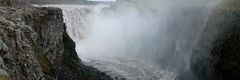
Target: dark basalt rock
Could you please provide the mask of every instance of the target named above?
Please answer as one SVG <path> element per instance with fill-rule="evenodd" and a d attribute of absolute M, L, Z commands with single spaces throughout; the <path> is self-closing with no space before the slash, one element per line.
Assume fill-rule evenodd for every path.
<path fill-rule="evenodd" d="M 75 44 L 68 35 L 65 30 L 65 26 L 63 22 L 63 17 L 61 9 L 55 8 L 35 8 L 31 7 L 27 8 L 19 7 L 18 8 L 14 7 L 1 7 L 0 10 L 0 55 L 0 68 L 8 73 L 12 80 L 112 80 L 112 78 L 104 73 L 98 71 L 97 69 L 83 65 L 77 54 L 75 50 Z"/>
<path fill-rule="evenodd" d="M 104 73 L 99 71 L 96 69 L 92 67 L 81 64 L 81 60 L 79 59 L 77 54 L 75 50 L 75 44 L 65 30 L 63 34 L 64 50 L 64 54 L 62 55 L 61 64 L 60 63 L 61 67 L 62 68 L 58 71 L 57 75 L 58 73 L 59 80 L 112 80 L 112 78 Z"/>
<path fill-rule="evenodd" d="M 197 79 L 202 80 L 239 80 L 240 78 L 240 41 L 240 8 L 239 10 L 240 5 L 240 1 L 238 0 L 225 0 L 214 9 L 209 17 L 209 20 L 204 31 L 200 41 L 198 45 L 194 51 L 191 62 L 192 68 L 193 73 Z"/>

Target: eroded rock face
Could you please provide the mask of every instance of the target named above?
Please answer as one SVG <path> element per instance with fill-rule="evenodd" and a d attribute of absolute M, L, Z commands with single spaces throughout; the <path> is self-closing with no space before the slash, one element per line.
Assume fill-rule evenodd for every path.
<path fill-rule="evenodd" d="M 0 11 L 1 16 L 0 27 L 1 44 L 2 44 L 1 56 L 3 59 L 4 65 L 6 66 L 4 70 L 8 72 L 11 77 L 11 79 L 16 80 L 24 80 L 24 79 L 28 80 L 33 79 L 45 79 L 44 77 L 44 73 L 43 73 L 41 68 L 39 64 L 37 59 L 37 55 L 39 52 L 38 53 L 36 49 L 37 47 L 35 42 L 33 41 L 37 39 L 37 38 L 36 34 L 30 26 L 26 25 L 24 21 L 22 19 L 21 21 L 21 16 L 19 16 L 21 12 L 21 9 L 19 13 L 17 9 L 9 8 L 1 8 Z"/>
<path fill-rule="evenodd" d="M 63 22 L 63 17 L 61 9 L 55 8 L 32 8 L 34 7 L 26 8 L 2 7 L 0 10 L 0 68 L 8 73 L 10 78 L 13 80 L 111 80 L 111 78 L 104 73 L 100 72 L 94 68 L 85 66 L 81 64 L 81 60 L 78 57 L 74 47 L 75 47 L 74 43 L 71 39 L 67 34 L 64 28 L 65 26 Z"/>

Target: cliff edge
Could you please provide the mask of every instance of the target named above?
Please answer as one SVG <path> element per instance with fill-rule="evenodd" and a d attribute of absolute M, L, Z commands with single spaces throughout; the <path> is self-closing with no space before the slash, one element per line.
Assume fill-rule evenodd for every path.
<path fill-rule="evenodd" d="M 63 19 L 62 10 L 57 8 L 50 8 L 18 7 L 10 7 L 6 6 L 4 7 L 0 7 L 0 79 L 3 80 L 112 80 L 112 78 L 104 73 L 100 72 L 96 69 L 82 64 L 80 59 L 79 59 L 75 50 L 75 44 L 65 31 L 65 25 Z"/>

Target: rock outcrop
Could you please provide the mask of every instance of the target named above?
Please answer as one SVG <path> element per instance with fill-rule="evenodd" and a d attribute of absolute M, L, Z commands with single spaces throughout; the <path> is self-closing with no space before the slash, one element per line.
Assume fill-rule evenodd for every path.
<path fill-rule="evenodd" d="M 196 79 L 203 80 L 236 80 L 240 79 L 240 49 L 240 19 L 240 1 L 238 0 L 225 0 L 220 4 L 216 6 L 209 17 L 209 19 L 205 29 L 197 47 L 194 51 L 194 53 L 191 62 L 192 60 L 192 69 L 193 73 L 196 77 Z"/>
<path fill-rule="evenodd" d="M 61 9 L 55 8 L 41 8 L 27 7 L 29 8 L 23 7 L 1 7 L 0 10 L 0 65 L 1 73 L 3 73 L 3 78 L 0 74 L 0 79 L 5 78 L 2 80 L 8 80 L 9 78 L 12 80 L 111 80 L 112 78 L 104 73 L 98 71 L 97 69 L 83 65 L 78 57 L 76 52 L 74 43 L 68 35 L 65 30 L 65 26 L 63 22 L 63 17 Z"/>

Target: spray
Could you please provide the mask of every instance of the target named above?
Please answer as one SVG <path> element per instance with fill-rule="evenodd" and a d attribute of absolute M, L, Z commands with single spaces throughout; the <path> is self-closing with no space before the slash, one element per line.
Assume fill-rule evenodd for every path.
<path fill-rule="evenodd" d="M 79 56 L 83 61 L 87 61 L 90 59 L 106 61 L 111 61 L 119 59 L 130 59 L 142 62 L 148 64 L 153 64 L 159 68 L 163 71 L 166 77 L 148 78 L 144 79 L 162 80 L 172 80 L 176 78 L 181 73 L 189 70 L 190 66 L 190 59 L 194 48 L 197 43 L 202 31 L 205 27 L 209 15 L 213 7 L 221 1 L 217 0 L 150 0 L 118 0 L 113 5 L 106 7 L 97 6 L 93 7 L 80 6 L 74 7 L 62 7 L 58 5 L 58 7 L 62 8 L 69 35 L 71 36 L 76 43 L 76 50 Z M 133 76 L 128 76 L 132 80 L 141 80 L 141 79 L 137 78 L 133 78 Z M 170 76 L 166 73 L 174 74 Z"/>

